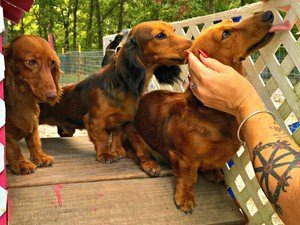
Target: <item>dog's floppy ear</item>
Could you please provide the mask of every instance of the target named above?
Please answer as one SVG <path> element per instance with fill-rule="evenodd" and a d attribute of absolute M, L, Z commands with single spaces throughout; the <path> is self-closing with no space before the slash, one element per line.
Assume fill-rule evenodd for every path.
<path fill-rule="evenodd" d="M 60 83 L 60 78 L 63 72 L 62 73 L 61 66 L 61 62 L 59 58 L 55 52 L 54 52 L 56 64 L 55 65 L 53 69 L 52 67 L 51 73 L 56 87 L 57 91 L 58 94 L 55 102 L 58 102 L 60 99 L 62 93 L 60 92 L 62 91 L 61 87 L 59 83 Z"/>
<path fill-rule="evenodd" d="M 177 65 L 170 66 L 166 66 L 162 65 L 164 66 L 160 66 L 154 71 L 154 75 L 160 84 L 168 84 L 173 85 L 175 82 L 180 81 L 182 82 L 182 79 L 180 78 L 181 68 Z"/>
<path fill-rule="evenodd" d="M 130 37 L 126 43 L 124 45 L 118 54 L 118 56 L 116 60 L 117 68 L 127 86 L 125 87 L 126 91 L 130 92 L 136 96 L 141 96 L 145 82 L 146 74 L 146 69 L 141 59 L 142 55 L 140 48 L 135 38 L 136 37 Z"/>

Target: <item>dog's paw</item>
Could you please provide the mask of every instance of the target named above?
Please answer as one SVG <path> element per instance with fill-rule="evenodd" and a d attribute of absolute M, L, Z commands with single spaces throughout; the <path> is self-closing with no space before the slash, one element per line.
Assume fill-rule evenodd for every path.
<path fill-rule="evenodd" d="M 42 154 L 35 155 L 30 158 L 33 163 L 38 167 L 43 167 L 52 166 L 53 164 L 53 158 L 50 156 L 44 153 Z"/>
<path fill-rule="evenodd" d="M 112 163 L 116 162 L 120 159 L 118 155 L 115 153 L 110 153 L 107 152 L 98 154 L 97 153 L 96 160 L 104 163 Z"/>
<path fill-rule="evenodd" d="M 115 150 L 117 151 L 115 151 L 118 158 L 121 159 L 125 158 L 126 156 L 126 150 L 121 146 L 120 146 Z"/>
<path fill-rule="evenodd" d="M 202 173 L 205 179 L 206 179 L 211 182 L 218 183 L 222 183 L 224 180 L 224 174 L 223 174 L 221 169 L 212 169 L 214 170 L 203 171 Z"/>
<path fill-rule="evenodd" d="M 177 208 L 178 209 L 182 210 L 185 214 L 192 214 L 193 210 L 195 207 L 195 199 L 194 194 L 180 193 L 176 192 L 174 198 L 174 202 Z"/>
<path fill-rule="evenodd" d="M 26 160 L 27 161 L 21 161 L 13 163 L 10 163 L 10 168 L 12 171 L 14 173 L 18 175 L 23 174 L 29 174 L 34 173 L 37 167 L 36 165 Z"/>
<path fill-rule="evenodd" d="M 147 161 L 143 163 L 141 163 L 141 167 L 144 172 L 151 177 L 155 177 L 159 175 L 161 171 L 161 169 L 159 165 L 158 165 L 156 161 L 152 160 L 148 160 L 150 161 Z"/>

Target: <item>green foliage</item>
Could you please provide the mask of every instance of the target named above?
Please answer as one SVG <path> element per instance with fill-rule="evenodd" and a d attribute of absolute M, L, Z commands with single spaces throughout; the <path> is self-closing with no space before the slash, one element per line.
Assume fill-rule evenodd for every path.
<path fill-rule="evenodd" d="M 101 40 L 103 36 L 115 33 L 123 29 L 132 27 L 140 22 L 159 19 L 171 22 L 208 14 L 212 10 L 209 6 L 209 0 L 78 0 L 76 31 L 76 43 L 81 45 L 83 49 L 97 49 L 101 48 Z M 18 25 L 8 25 L 8 36 L 9 40 L 22 33 L 39 35 L 47 39 L 49 33 L 53 33 L 55 40 L 55 47 L 59 52 L 63 47 L 66 51 L 72 49 L 74 38 L 73 26 L 74 26 L 74 12 L 76 0 L 36 0 L 35 4 Z M 257 0 L 214 0 L 214 10 L 218 12 L 241 6 L 242 4 L 246 4 L 259 1 Z M 90 20 L 90 15 L 93 15 Z"/>

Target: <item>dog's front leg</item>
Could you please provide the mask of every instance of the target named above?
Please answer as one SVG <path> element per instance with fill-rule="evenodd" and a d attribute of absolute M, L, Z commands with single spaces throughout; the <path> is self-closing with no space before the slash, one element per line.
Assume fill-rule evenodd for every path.
<path fill-rule="evenodd" d="M 199 161 L 190 159 L 185 156 L 178 157 L 176 153 L 170 151 L 171 162 L 177 176 L 176 187 L 174 199 L 176 206 L 186 213 L 191 213 L 195 207 L 195 185 L 197 181 L 198 175 L 198 170 L 200 163 Z"/>
<path fill-rule="evenodd" d="M 105 117 L 104 119 L 102 114 L 101 116 L 100 110 L 90 110 L 84 117 L 83 119 L 90 139 L 93 143 L 95 148 L 96 154 L 96 160 L 102 162 L 107 163 L 111 163 L 115 162 L 119 160 L 119 156 L 114 152 L 110 151 L 112 143 L 113 143 L 113 138 L 114 138 L 112 133 L 108 134 L 105 129 Z"/>
<path fill-rule="evenodd" d="M 38 131 L 38 123 L 36 119 L 34 122 L 34 126 L 32 132 L 27 136 L 25 138 L 27 145 L 28 148 L 30 152 L 30 158 L 33 163 L 39 167 L 43 167 L 50 166 L 53 164 L 53 158 L 45 153 L 44 152 L 42 149 L 41 142 Z"/>
<path fill-rule="evenodd" d="M 33 173 L 36 169 L 36 165 L 35 165 L 26 159 L 23 155 L 19 146 L 18 142 L 11 137 L 7 131 L 6 136 L 6 148 L 5 146 L 6 152 L 6 158 L 9 164 L 10 169 L 16 174 L 28 174 Z"/>
<path fill-rule="evenodd" d="M 111 132 L 112 138 L 112 142 L 110 146 L 110 148 L 111 152 L 117 154 L 118 159 L 122 159 L 126 157 L 126 152 L 122 145 L 122 139 L 123 133 L 121 129 L 120 129 L 116 131 L 112 133 Z"/>

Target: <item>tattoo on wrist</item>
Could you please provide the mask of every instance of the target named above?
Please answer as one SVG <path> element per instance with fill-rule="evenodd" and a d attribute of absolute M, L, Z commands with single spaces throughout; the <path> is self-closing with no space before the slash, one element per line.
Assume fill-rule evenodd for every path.
<path fill-rule="evenodd" d="M 256 162 L 254 169 L 257 174 L 260 175 L 259 182 L 260 186 L 265 185 L 266 195 L 271 203 L 274 205 L 275 209 L 278 213 L 282 214 L 283 212 L 282 208 L 278 204 L 278 200 L 282 191 L 287 192 L 286 186 L 287 188 L 289 185 L 288 181 L 292 179 L 290 175 L 290 171 L 296 168 L 300 168 L 300 153 L 291 147 L 288 141 L 279 139 L 275 142 L 264 144 L 261 141 L 254 149 L 254 156 L 253 163 L 257 159 L 259 163 Z M 270 185 L 270 178 L 274 178 L 277 182 L 275 190 L 271 190 Z M 282 173 L 278 174 L 275 169 L 281 167 L 285 168 Z M 267 157 L 262 154 L 265 151 L 272 153 Z M 291 155 L 293 157 L 292 161 L 290 160 L 285 160 L 288 156 L 290 159 Z M 258 166 L 257 164 L 262 164 Z"/>
<path fill-rule="evenodd" d="M 274 123 L 273 122 L 274 126 L 270 126 L 270 129 L 274 130 L 275 131 L 277 132 L 272 135 L 275 135 L 273 136 L 279 139 L 284 139 L 289 137 L 279 125 L 275 122 Z"/>

